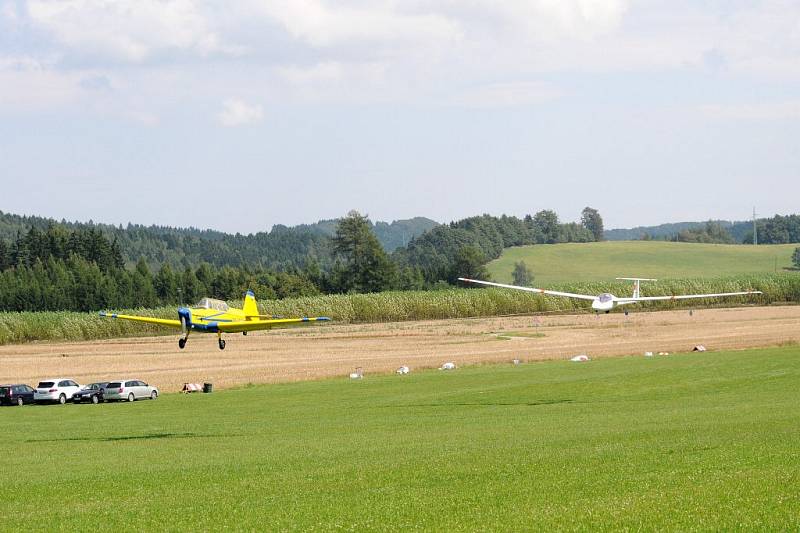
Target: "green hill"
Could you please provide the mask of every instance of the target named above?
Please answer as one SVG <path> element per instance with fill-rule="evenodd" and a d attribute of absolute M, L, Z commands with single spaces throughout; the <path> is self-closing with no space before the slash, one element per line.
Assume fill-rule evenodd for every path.
<path fill-rule="evenodd" d="M 663 278 L 711 278 L 746 274 L 779 272 L 791 267 L 791 255 L 798 244 L 753 246 L 644 241 L 618 241 L 594 243 L 575 243 L 513 247 L 505 249 L 500 257 L 487 265 L 493 280 L 507 283 L 512 281 L 512 273 L 515 263 L 522 260 L 534 274 L 535 286 L 547 286 L 551 284 L 580 281 L 602 281 L 621 276 Z"/>

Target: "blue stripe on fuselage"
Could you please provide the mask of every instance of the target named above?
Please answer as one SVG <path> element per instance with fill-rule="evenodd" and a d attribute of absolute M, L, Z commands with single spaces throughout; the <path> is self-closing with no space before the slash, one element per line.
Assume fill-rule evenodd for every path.
<path fill-rule="evenodd" d="M 191 328 L 198 331 L 212 333 L 216 333 L 219 331 L 217 322 L 212 322 L 208 324 L 197 324 L 195 323 L 191 324 Z"/>

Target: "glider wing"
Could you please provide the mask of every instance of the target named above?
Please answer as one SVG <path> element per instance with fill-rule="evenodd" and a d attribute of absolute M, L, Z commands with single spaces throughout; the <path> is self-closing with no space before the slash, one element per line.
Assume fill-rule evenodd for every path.
<path fill-rule="evenodd" d="M 703 298 L 709 298 L 733 296 L 738 296 L 756 294 L 762 294 L 762 291 L 749 290 L 748 291 L 725 293 L 705 294 L 683 295 L 661 296 L 657 296 L 630 298 L 619 298 L 618 301 L 623 302 L 636 302 L 649 301 L 672 300 L 694 299 Z"/>
<path fill-rule="evenodd" d="M 596 296 L 563 292 L 528 287 L 524 287 L 498 283 L 476 280 L 465 278 L 457 278 L 460 280 L 465 282 L 485 285 L 519 290 L 550 295 L 588 300 L 596 300 Z"/>

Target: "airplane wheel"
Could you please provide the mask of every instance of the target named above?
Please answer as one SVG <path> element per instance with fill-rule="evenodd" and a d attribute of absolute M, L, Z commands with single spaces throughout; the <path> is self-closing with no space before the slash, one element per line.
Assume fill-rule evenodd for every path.
<path fill-rule="evenodd" d="M 220 350 L 224 350 L 226 345 L 226 341 L 222 339 L 220 339 L 219 342 L 219 348 Z"/>
<path fill-rule="evenodd" d="M 184 349 L 187 341 L 185 338 L 181 338 L 178 342 L 178 345 L 180 349 Z"/>

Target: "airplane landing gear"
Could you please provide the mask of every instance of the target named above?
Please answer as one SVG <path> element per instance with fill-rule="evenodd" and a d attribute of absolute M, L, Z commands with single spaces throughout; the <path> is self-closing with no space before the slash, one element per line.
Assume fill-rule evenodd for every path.
<path fill-rule="evenodd" d="M 226 343 L 225 340 L 222 339 L 221 334 L 222 333 L 218 333 L 218 341 L 219 349 L 224 351 Z"/>
<path fill-rule="evenodd" d="M 180 349 L 184 349 L 187 341 L 187 338 L 180 338 L 178 342 L 178 345 Z"/>

